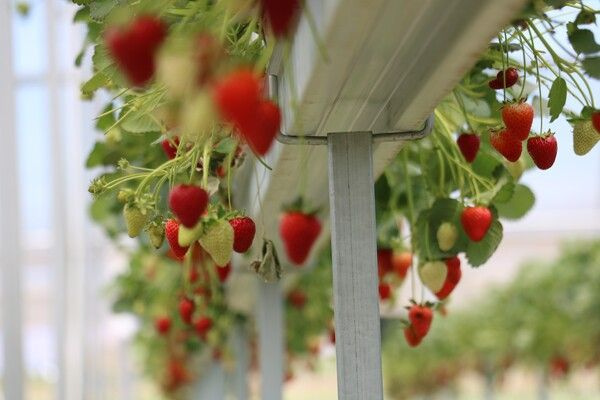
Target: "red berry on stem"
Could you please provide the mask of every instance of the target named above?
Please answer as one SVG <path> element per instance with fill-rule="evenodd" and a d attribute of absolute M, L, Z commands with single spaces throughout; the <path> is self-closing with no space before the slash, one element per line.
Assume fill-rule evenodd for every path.
<path fill-rule="evenodd" d="M 160 317 L 156 319 L 155 324 L 155 328 L 159 334 L 164 335 L 170 330 L 171 325 L 171 321 L 169 317 Z"/>
<path fill-rule="evenodd" d="M 383 283 L 379 283 L 378 288 L 379 296 L 381 300 L 386 300 L 390 298 L 391 296 L 391 287 L 388 283 L 382 282 Z"/>
<path fill-rule="evenodd" d="M 206 335 L 213 325 L 213 320 L 209 317 L 201 317 L 194 323 L 194 327 L 198 335 L 204 340 L 206 337 Z"/>
<path fill-rule="evenodd" d="M 493 216 L 491 212 L 487 207 L 481 206 L 475 207 L 466 207 L 461 214 L 461 222 L 464 230 L 467 235 L 472 241 L 477 242 L 481 241 L 485 236 L 491 225 Z"/>
<path fill-rule="evenodd" d="M 495 149 L 509 161 L 513 162 L 517 161 L 520 157 L 522 152 L 522 145 L 521 141 L 513 139 L 513 137 L 508 134 L 507 130 L 502 130 L 500 131 L 495 131 L 491 132 L 490 137 L 490 142 Z"/>
<path fill-rule="evenodd" d="M 237 217 L 229 221 L 229 222 L 233 229 L 234 233 L 234 240 L 233 249 L 235 252 L 242 253 L 246 252 L 251 246 L 255 235 L 256 229 L 255 225 L 252 219 L 248 217 Z"/>
<path fill-rule="evenodd" d="M 392 263 L 393 252 L 391 249 L 381 248 L 377 248 L 377 260 L 378 272 L 379 278 L 381 278 L 389 273 L 393 272 L 393 261 Z"/>
<path fill-rule="evenodd" d="M 166 139 L 161 142 L 161 147 L 162 145 L 163 150 L 169 159 L 174 159 L 176 155 L 177 151 L 177 147 L 179 144 L 179 140 L 180 139 L 176 138 L 173 140 L 174 144 L 170 141 Z"/>
<path fill-rule="evenodd" d="M 274 35 L 279 37 L 289 35 L 294 27 L 300 12 L 300 0 L 260 0 L 262 17 L 270 28 Z"/>
<path fill-rule="evenodd" d="M 209 199 L 208 193 L 203 189 L 198 186 L 181 184 L 172 188 L 169 195 L 169 207 L 185 227 L 191 228 L 195 226 L 199 219 L 206 209 Z"/>
<path fill-rule="evenodd" d="M 533 106 L 521 100 L 520 101 L 504 105 L 502 109 L 502 118 L 507 128 L 506 133 L 507 131 L 508 136 L 513 138 L 513 139 L 522 141 L 527 139 L 531 130 L 534 116 Z"/>
<path fill-rule="evenodd" d="M 227 280 L 231 272 L 231 265 L 232 264 L 228 263 L 224 266 L 216 266 L 217 273 L 219 280 L 221 283 L 225 283 Z"/>
<path fill-rule="evenodd" d="M 281 117 L 279 107 L 274 103 L 270 101 L 262 101 L 259 105 L 255 118 L 252 122 L 240 127 L 240 134 L 254 151 L 260 155 L 266 154 L 280 129 Z"/>
<path fill-rule="evenodd" d="M 422 341 L 422 337 L 418 336 L 415 332 L 412 326 L 407 326 L 409 327 L 404 328 L 404 335 L 406 340 L 410 347 L 414 347 L 418 346 L 421 342 Z"/>
<path fill-rule="evenodd" d="M 186 297 L 185 297 L 180 300 L 178 307 L 180 316 L 185 323 L 190 324 L 192 319 L 192 315 L 195 309 L 195 305 L 193 301 L 190 299 Z"/>
<path fill-rule="evenodd" d="M 300 265 L 306 261 L 312 247 L 319 235 L 321 230 L 321 223 L 314 214 L 305 214 L 301 212 L 293 211 L 284 214 L 280 222 L 280 232 L 288 258 L 295 264 Z"/>
<path fill-rule="evenodd" d="M 595 111 L 592 115 L 591 120 L 594 128 L 600 135 L 600 111 Z"/>
<path fill-rule="evenodd" d="M 260 90 L 260 83 L 258 78 L 250 69 L 239 69 L 222 78 L 222 80 L 216 84 L 213 95 L 214 101 L 224 119 L 234 124 L 237 129 L 241 131 L 244 126 L 252 125 L 257 113 L 261 99 Z"/>
<path fill-rule="evenodd" d="M 549 169 L 554 164 L 557 154 L 557 142 L 554 135 L 551 134 L 546 136 L 538 136 L 530 137 L 527 142 L 527 149 L 535 164 L 539 168 L 543 170 Z"/>
<path fill-rule="evenodd" d="M 445 282 L 441 289 L 437 292 L 435 294 L 441 301 L 450 295 L 459 282 L 461 278 L 460 260 L 457 256 L 444 261 L 447 267 L 447 273 Z"/>
<path fill-rule="evenodd" d="M 167 240 L 174 255 L 179 259 L 183 259 L 189 247 L 183 247 L 179 245 L 178 239 L 179 225 L 177 221 L 173 219 L 168 219 L 165 225 L 165 235 Z"/>
<path fill-rule="evenodd" d="M 490 88 L 497 90 L 501 90 L 505 87 L 508 88 L 512 86 L 517 83 L 519 77 L 518 70 L 512 67 L 508 67 L 505 71 L 499 71 L 495 79 L 491 80 L 489 83 Z M 506 77 L 506 85 L 504 85 L 505 79 Z"/>
<path fill-rule="evenodd" d="M 457 144 L 466 161 L 470 163 L 473 162 L 478 152 L 480 145 L 480 139 L 478 135 L 471 133 L 464 133 L 459 136 L 457 140 Z"/>
<path fill-rule="evenodd" d="M 305 293 L 301 290 L 300 289 L 296 289 L 291 291 L 288 295 L 288 300 L 292 306 L 293 306 L 297 309 L 302 309 L 305 305 L 307 301 L 307 297 Z"/>
<path fill-rule="evenodd" d="M 430 328 L 433 316 L 432 310 L 428 307 L 419 305 L 413 305 L 409 310 L 408 317 L 413 329 L 415 334 L 421 338 L 426 336 Z"/>
<path fill-rule="evenodd" d="M 408 270 L 412 264 L 412 253 L 408 251 L 402 251 L 404 252 L 394 253 L 392 258 L 393 268 L 395 272 L 399 278 L 404 279 L 406 276 Z"/>
<path fill-rule="evenodd" d="M 161 20 L 153 16 L 144 15 L 137 18 L 124 28 L 112 28 L 107 31 L 105 39 L 109 52 L 131 83 L 136 86 L 143 86 L 151 80 L 154 74 L 155 68 L 155 55 L 158 49 L 165 38 L 167 33 L 167 27 Z"/>

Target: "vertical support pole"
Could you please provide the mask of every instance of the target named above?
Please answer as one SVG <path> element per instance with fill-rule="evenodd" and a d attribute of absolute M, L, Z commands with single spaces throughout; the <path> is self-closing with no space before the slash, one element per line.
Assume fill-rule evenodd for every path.
<path fill-rule="evenodd" d="M 22 308 L 20 220 L 16 138 L 14 118 L 15 108 L 14 74 L 12 64 L 12 28 L 11 19 L 12 7 L 5 3 L 0 6 L 0 54 L 2 58 L 0 65 L 0 111 L 3 115 L 0 119 L 0 145 L 4 152 L 0 160 L 0 265 L 2 285 L 2 329 L 4 358 L 3 363 L 3 373 L 4 399 L 19 400 L 24 399 L 23 376 L 22 329 Z"/>
<path fill-rule="evenodd" d="M 234 327 L 231 339 L 232 347 L 234 352 L 234 356 L 236 361 L 235 368 L 233 372 L 231 390 L 236 400 L 246 400 L 249 398 L 248 391 L 248 375 L 250 363 L 248 336 L 246 334 L 246 330 L 242 322 L 236 321 Z"/>
<path fill-rule="evenodd" d="M 329 183 L 332 241 L 334 308 L 336 339 L 338 398 L 345 400 L 383 400 L 381 361 L 380 321 L 377 284 L 375 208 L 372 151 L 372 135 L 368 133 L 351 133 L 337 134 L 328 134 L 329 164 Z"/>
<path fill-rule="evenodd" d="M 225 400 L 225 374 L 221 363 L 216 361 L 211 363 L 210 367 L 207 369 L 205 374 L 201 378 L 197 385 L 195 392 L 196 399 L 201 400 L 207 399 L 216 400 Z"/>
<path fill-rule="evenodd" d="M 258 319 L 259 352 L 261 379 L 261 400 L 281 400 L 283 396 L 284 362 L 284 332 L 283 309 L 282 291 L 280 283 L 269 283 L 259 282 L 259 296 L 257 313 Z"/>

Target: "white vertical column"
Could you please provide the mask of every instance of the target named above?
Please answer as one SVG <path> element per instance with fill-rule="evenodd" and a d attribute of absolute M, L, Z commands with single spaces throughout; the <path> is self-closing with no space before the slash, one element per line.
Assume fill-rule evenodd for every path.
<path fill-rule="evenodd" d="M 259 356 L 261 379 L 261 400 L 281 400 L 283 396 L 284 362 L 284 317 L 282 291 L 280 283 L 271 283 L 259 282 L 257 320 L 258 326 L 259 348 Z"/>
<path fill-rule="evenodd" d="M 370 133 L 328 134 L 329 158 L 329 183 L 332 241 L 334 308 L 336 339 L 338 398 L 345 400 L 383 400 L 381 361 L 380 321 L 377 284 L 375 208 L 372 151 L 372 137 Z"/>
<path fill-rule="evenodd" d="M 20 400 L 24 399 L 23 376 L 22 325 L 21 248 L 20 235 L 19 191 L 17 163 L 17 149 L 14 118 L 15 106 L 14 75 L 12 61 L 12 39 L 11 24 L 12 2 L 1 2 L 0 8 L 0 148 L 4 149 L 0 162 L 0 265 L 2 284 L 2 328 L 4 359 L 3 382 L 5 399 Z"/>
<path fill-rule="evenodd" d="M 195 391 L 195 399 L 202 400 L 225 400 L 225 375 L 221 362 L 214 361 L 206 370 L 196 386 Z"/>
<path fill-rule="evenodd" d="M 235 360 L 236 360 L 234 371 L 232 373 L 232 380 L 230 388 L 235 400 L 248 400 L 248 375 L 250 364 L 249 344 L 248 339 L 244 325 L 240 322 L 236 322 L 232 333 L 231 342 Z"/>

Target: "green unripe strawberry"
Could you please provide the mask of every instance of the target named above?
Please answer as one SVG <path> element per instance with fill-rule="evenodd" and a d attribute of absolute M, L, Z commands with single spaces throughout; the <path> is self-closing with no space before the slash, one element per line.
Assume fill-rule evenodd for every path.
<path fill-rule="evenodd" d="M 163 243 L 165 238 L 165 234 L 164 225 L 160 223 L 153 222 L 148 228 L 147 231 L 151 244 L 157 249 L 161 247 Z"/>
<path fill-rule="evenodd" d="M 234 235 L 233 229 L 227 220 L 218 220 L 211 224 L 203 235 L 199 239 L 201 245 L 204 249 L 218 266 L 225 266 L 230 261 L 233 249 Z"/>
<path fill-rule="evenodd" d="M 432 261 L 422 264 L 419 268 L 419 275 L 422 282 L 431 292 L 436 293 L 442 288 L 446 278 L 447 273 L 447 269 L 445 263 L 441 261 Z"/>
<path fill-rule="evenodd" d="M 587 154 L 595 145 L 600 139 L 600 134 L 595 130 L 591 121 L 582 121 L 576 123 L 573 128 L 573 146 L 575 154 L 581 156 Z"/>
<path fill-rule="evenodd" d="M 139 236 L 143 229 L 146 223 L 147 219 L 147 215 L 140 210 L 136 205 L 129 203 L 125 205 L 123 212 L 126 224 L 128 235 L 132 238 Z"/>
<path fill-rule="evenodd" d="M 180 225 L 178 233 L 178 242 L 180 246 L 185 247 L 190 246 L 194 242 L 198 240 L 202 234 L 203 230 L 203 225 L 200 220 L 194 227 L 190 228 L 185 227 L 184 225 Z"/>
<path fill-rule="evenodd" d="M 449 222 L 443 222 L 439 227 L 436 234 L 439 248 L 443 251 L 448 251 L 453 248 L 455 244 L 458 237 L 458 230 L 455 225 Z"/>

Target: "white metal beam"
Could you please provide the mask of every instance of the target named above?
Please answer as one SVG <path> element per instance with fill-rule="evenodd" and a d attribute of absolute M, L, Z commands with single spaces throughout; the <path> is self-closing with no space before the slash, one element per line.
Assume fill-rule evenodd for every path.
<path fill-rule="evenodd" d="M 0 73 L 0 147 L 4 150 L 0 162 L 0 259 L 2 286 L 2 321 L 4 358 L 3 383 L 4 399 L 19 400 L 24 399 L 23 375 L 22 326 L 21 241 L 19 202 L 19 191 L 17 163 L 17 147 L 15 129 L 15 98 L 12 53 L 12 25 L 11 20 L 12 2 L 3 2 L 0 6 Z"/>

